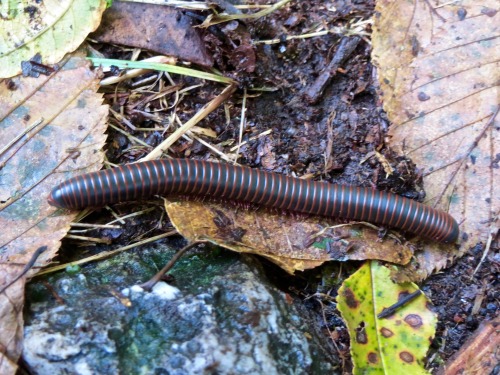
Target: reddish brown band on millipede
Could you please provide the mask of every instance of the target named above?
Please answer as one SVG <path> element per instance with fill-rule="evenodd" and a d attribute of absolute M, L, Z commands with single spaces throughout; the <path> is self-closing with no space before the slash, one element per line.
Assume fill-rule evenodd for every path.
<path fill-rule="evenodd" d="M 389 193 L 381 192 L 369 188 L 351 187 L 294 178 L 249 168 L 220 163 L 183 159 L 164 159 L 133 164 L 74 177 L 62 183 L 53 190 L 49 198 L 50 204 L 64 208 L 75 209 L 149 197 L 156 194 L 165 195 L 179 193 L 192 195 L 216 197 L 231 200 L 256 203 L 263 206 L 310 214 L 366 221 L 401 229 L 434 240 L 448 243 L 456 241 L 459 231 L 456 221 L 448 214 L 412 200 Z"/>

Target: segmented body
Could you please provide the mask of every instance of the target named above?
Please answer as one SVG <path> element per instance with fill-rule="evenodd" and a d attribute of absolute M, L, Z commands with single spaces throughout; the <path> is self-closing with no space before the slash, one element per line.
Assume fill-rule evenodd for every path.
<path fill-rule="evenodd" d="M 237 201 L 251 202 L 259 205 L 310 214 L 366 221 L 408 231 L 441 242 L 453 242 L 457 239 L 459 231 L 456 221 L 448 214 L 412 200 L 394 194 L 377 191 L 369 188 L 352 187 L 300 179 L 239 166 L 205 161 L 182 159 L 164 159 L 126 165 L 117 168 L 104 170 L 75 177 L 64 182 L 53 190 L 49 199 L 50 203 L 56 206 L 73 209 L 139 199 L 157 195 L 182 194 L 214 197 Z"/>

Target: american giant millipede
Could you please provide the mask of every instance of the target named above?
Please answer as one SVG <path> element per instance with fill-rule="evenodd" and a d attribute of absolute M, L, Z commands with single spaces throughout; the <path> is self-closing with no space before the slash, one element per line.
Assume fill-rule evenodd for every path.
<path fill-rule="evenodd" d="M 374 190 L 370 188 L 352 187 L 299 179 L 249 168 L 220 163 L 183 159 L 165 159 L 132 164 L 73 177 L 53 189 L 49 198 L 49 203 L 55 206 L 72 209 L 94 206 L 149 197 L 156 194 L 164 195 L 174 193 L 222 198 L 231 200 L 255 203 L 259 205 L 303 213 L 366 221 L 401 229 L 438 241 L 448 243 L 456 241 L 459 231 L 456 221 L 448 214 L 417 202 L 394 194 Z"/>

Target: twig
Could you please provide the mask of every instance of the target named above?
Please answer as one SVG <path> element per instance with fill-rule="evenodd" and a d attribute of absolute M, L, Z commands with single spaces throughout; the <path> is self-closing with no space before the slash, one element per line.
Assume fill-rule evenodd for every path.
<path fill-rule="evenodd" d="M 81 236 L 79 235 L 69 234 L 65 236 L 66 239 L 70 239 L 84 241 L 94 242 L 96 243 L 111 244 L 111 240 L 109 239 L 98 238 L 94 237 Z"/>
<path fill-rule="evenodd" d="M 47 246 L 41 246 L 35 251 L 30 259 L 26 264 L 21 272 L 4 286 L 0 288 L 0 293 L 2 293 L 13 284 L 16 282 L 26 274 L 33 266 L 36 262 L 38 258 L 41 254 L 47 250 Z"/>
<path fill-rule="evenodd" d="M 159 282 L 161 279 L 175 264 L 187 251 L 200 244 L 210 242 L 207 240 L 197 240 L 187 245 L 176 253 L 172 258 L 156 275 L 146 282 L 140 285 L 140 287 L 147 291 L 151 291 L 155 284 Z"/>
<path fill-rule="evenodd" d="M 470 277 L 470 279 L 472 279 L 482 264 L 489 252 L 493 238 L 497 235 L 498 231 L 498 228 L 493 229 L 495 230 L 490 231 L 487 242 L 480 261 L 475 269 L 473 273 Z"/>
<path fill-rule="evenodd" d="M 124 124 L 134 131 L 138 130 L 137 129 L 126 117 L 119 113 L 115 111 L 111 108 L 109 108 L 109 110 L 118 121 Z"/>
<path fill-rule="evenodd" d="M 177 230 L 173 230 L 154 237 L 149 238 L 117 249 L 110 251 L 97 254 L 77 261 L 71 262 L 48 268 L 47 268 L 40 272 L 34 276 L 39 276 L 50 273 L 65 269 L 68 265 L 79 265 L 88 263 L 102 259 L 110 257 L 116 254 L 133 248 L 139 246 L 156 241 L 160 239 L 168 237 L 177 234 Z"/>
<path fill-rule="evenodd" d="M 357 36 L 344 36 L 341 40 L 335 53 L 332 59 L 328 65 L 315 80 L 314 82 L 307 87 L 304 94 L 304 98 L 311 104 L 318 102 L 326 87 L 330 81 L 336 74 L 338 69 L 352 54 L 362 39 Z"/>
<path fill-rule="evenodd" d="M 119 222 L 123 224 L 125 223 L 124 219 L 127 219 L 133 217 L 142 215 L 152 211 L 156 208 L 154 207 L 152 207 L 150 208 L 132 213 L 124 216 L 118 217 L 113 211 L 112 213 L 113 215 L 116 219 L 107 223 L 106 225 L 109 225 L 114 223 Z"/>
<path fill-rule="evenodd" d="M 199 142 L 208 148 L 213 152 L 218 155 L 224 160 L 230 163 L 232 162 L 233 164 L 238 165 L 230 156 L 222 152 L 209 143 L 205 141 L 199 137 L 194 134 L 190 134 L 191 137 Z"/>
<path fill-rule="evenodd" d="M 241 143 L 242 143 L 243 131 L 246 124 L 246 102 L 247 94 L 246 87 L 244 90 L 242 104 L 240 121 L 239 134 L 238 143 L 233 163 L 236 164 L 239 156 Z"/>
<path fill-rule="evenodd" d="M 264 136 L 266 136 L 272 133 L 272 129 L 269 129 L 255 136 L 249 138 L 248 141 L 244 141 L 235 146 L 234 146 L 228 151 L 233 152 L 236 150 L 241 146 L 246 145 L 249 141 L 253 141 Z"/>
<path fill-rule="evenodd" d="M 231 96 L 236 89 L 236 85 L 230 85 L 225 88 L 221 94 L 208 103 L 198 112 L 180 128 L 175 131 L 164 141 L 153 150 L 145 157 L 140 160 L 141 161 L 154 160 L 160 158 L 164 152 L 166 152 L 170 147 L 175 142 L 184 134 L 200 121 L 210 114 L 212 112 L 223 102 Z"/>
<path fill-rule="evenodd" d="M 0 156 L 1 156 L 11 147 L 29 132 L 42 123 L 45 119 L 41 118 L 35 122 L 31 125 L 26 128 L 6 145 L 0 150 Z"/>
<path fill-rule="evenodd" d="M 418 290 L 401 298 L 399 301 L 387 308 L 384 308 L 381 313 L 377 315 L 378 320 L 379 319 L 383 319 L 388 317 L 395 313 L 396 311 L 404 306 L 422 294 L 422 292 L 419 288 Z"/>
<path fill-rule="evenodd" d="M 121 227 L 122 226 L 114 225 L 101 224 L 81 223 L 70 223 L 70 226 L 73 227 L 83 228 L 98 229 L 120 229 Z"/>
<path fill-rule="evenodd" d="M 134 136 L 114 125 L 110 124 L 109 125 L 109 126 L 118 132 L 123 134 L 124 135 L 129 139 L 134 142 L 139 144 L 145 147 L 152 147 L 145 142 Z"/>
<path fill-rule="evenodd" d="M 322 30 L 323 25 L 319 25 L 316 29 L 317 30 L 298 35 L 289 35 L 285 37 L 285 40 L 288 41 L 296 39 L 304 39 L 322 36 L 330 34 L 337 34 L 347 36 L 362 36 L 364 41 L 369 34 L 369 33 L 365 31 L 367 24 L 371 24 L 373 20 L 360 20 L 347 27 L 335 27 L 326 30 Z M 269 45 L 283 43 L 283 39 L 279 38 L 274 39 L 253 41 L 252 44 L 256 45 L 260 44 L 264 44 Z"/>

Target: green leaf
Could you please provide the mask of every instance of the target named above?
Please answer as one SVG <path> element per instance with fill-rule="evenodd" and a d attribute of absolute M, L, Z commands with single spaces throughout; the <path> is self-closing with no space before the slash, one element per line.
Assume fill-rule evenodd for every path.
<path fill-rule="evenodd" d="M 424 368 L 424 360 L 429 346 L 434 336 L 437 319 L 436 314 L 429 309 L 429 302 L 423 294 L 399 309 L 391 316 L 385 319 L 380 319 L 376 316 L 405 296 L 418 290 L 417 286 L 413 283 L 396 284 L 390 278 L 390 270 L 375 261 L 365 263 L 360 269 L 345 281 L 339 290 L 339 294 L 337 298 L 338 308 L 348 327 L 351 339 L 351 353 L 354 366 L 354 374 L 402 374 L 406 375 L 421 374 L 429 374 Z"/>
<path fill-rule="evenodd" d="M 63 0 L 56 2 L 21 0 L 0 2 L 0 78 L 11 77 L 21 73 L 21 61 L 28 61 L 38 53 L 42 56 L 42 64 L 53 64 L 59 62 L 64 55 L 77 49 L 90 32 L 94 31 L 100 23 L 102 14 L 106 8 L 106 0 Z"/>
<path fill-rule="evenodd" d="M 101 66 L 106 67 L 115 66 L 121 69 L 149 69 L 194 77 L 218 82 L 232 84 L 236 82 L 233 79 L 225 77 L 221 75 L 214 74 L 179 66 L 162 63 L 143 61 L 133 61 L 99 58 L 88 58 L 96 66 Z"/>

